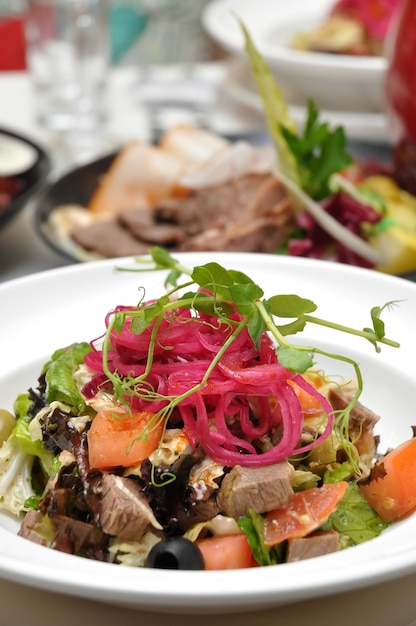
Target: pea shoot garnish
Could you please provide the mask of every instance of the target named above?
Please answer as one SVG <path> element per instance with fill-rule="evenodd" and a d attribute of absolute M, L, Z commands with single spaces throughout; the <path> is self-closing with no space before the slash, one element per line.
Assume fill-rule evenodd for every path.
<path fill-rule="evenodd" d="M 189 269 L 162 248 L 151 248 L 150 257 L 136 259 L 137 265 L 128 271 L 164 270 L 168 272 L 165 282 L 166 292 L 158 299 L 147 301 L 143 298 L 136 307 L 119 307 L 108 317 L 108 327 L 102 346 L 102 371 L 114 389 L 114 397 L 136 411 L 149 411 L 155 414 L 142 437 L 162 424 L 181 422 L 192 445 L 200 445 L 211 458 L 226 465 L 263 465 L 276 462 L 310 450 L 330 434 L 333 427 L 346 439 L 350 413 L 362 392 L 363 382 L 359 364 L 351 357 L 314 346 L 293 343 L 291 337 L 302 332 L 307 325 L 314 324 L 363 338 L 379 353 L 381 346 L 400 347 L 397 342 L 386 337 L 382 312 L 395 303 L 372 307 L 370 315 L 371 326 L 358 329 L 320 318 L 316 315 L 317 304 L 296 294 L 278 294 L 265 298 L 263 289 L 244 273 L 212 262 Z M 335 414 L 327 399 L 304 376 L 315 364 L 317 355 L 345 363 L 353 369 L 357 384 L 356 391 L 346 409 Z M 318 399 L 322 408 L 322 424 L 314 440 L 306 444 L 300 443 L 303 424 L 302 410 L 295 389 L 300 389 Z M 274 429 L 281 429 L 280 439 L 268 451 L 259 451 L 254 442 Z"/>

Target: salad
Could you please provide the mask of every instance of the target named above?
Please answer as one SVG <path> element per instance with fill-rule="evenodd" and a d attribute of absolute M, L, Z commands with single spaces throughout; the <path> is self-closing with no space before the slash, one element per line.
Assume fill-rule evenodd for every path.
<path fill-rule="evenodd" d="M 396 155 L 391 165 L 384 165 L 376 162 L 356 163 L 347 151 L 345 134 L 342 127 L 331 129 L 327 123 L 320 122 L 318 109 L 312 101 L 308 102 L 306 123 L 302 132 L 298 131 L 272 72 L 256 47 L 243 23 L 241 23 L 246 51 L 255 83 L 262 102 L 267 125 L 277 154 L 277 163 L 273 170 L 274 176 L 283 184 L 293 203 L 297 224 L 278 251 L 289 255 L 328 259 L 375 269 L 386 273 L 403 274 L 413 271 L 416 264 L 416 199 L 413 193 L 412 152 L 400 146 L 401 158 Z"/>
<path fill-rule="evenodd" d="M 416 489 L 398 477 L 406 460 L 414 458 L 414 438 L 379 459 L 374 427 L 379 417 L 359 402 L 363 386 L 359 364 L 347 356 L 292 340 L 308 325 L 316 324 L 364 338 L 378 351 L 384 346 L 399 347 L 386 334 L 381 314 L 391 303 L 371 309 L 371 328 L 353 329 L 318 317 L 314 302 L 293 294 L 278 294 L 266 299 L 262 289 L 245 274 L 211 262 L 190 270 L 161 248 L 153 248 L 151 257 L 139 258 L 137 270 L 167 270 L 166 293 L 148 302 L 144 294 L 137 305 L 120 304 L 105 315 L 105 332 L 101 336 L 58 349 L 42 369 L 37 385 L 16 397 L 14 416 L 3 410 L 0 458 L 0 508 L 22 518 L 19 535 L 47 547 L 91 559 L 126 565 L 178 569 L 214 569 L 264 566 L 317 556 L 356 545 L 379 535 L 388 525 L 411 513 L 416 506 Z M 316 363 L 321 355 L 352 367 L 349 380 L 329 378 Z"/>
<path fill-rule="evenodd" d="M 390 24 L 399 4 L 399 0 L 338 0 L 333 5 L 323 21 L 315 27 L 306 32 L 297 33 L 293 42 L 293 47 L 300 50 L 333 54 L 342 54 L 358 56 L 382 56 L 384 43 Z"/>

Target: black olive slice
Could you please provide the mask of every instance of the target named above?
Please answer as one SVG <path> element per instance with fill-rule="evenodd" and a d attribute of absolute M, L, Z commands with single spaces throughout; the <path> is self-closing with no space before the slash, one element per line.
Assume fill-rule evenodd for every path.
<path fill-rule="evenodd" d="M 202 554 L 198 547 L 191 541 L 182 537 L 177 537 L 158 542 L 150 551 L 147 557 L 145 565 L 147 567 L 162 569 L 191 570 L 204 570 L 204 562 Z"/>

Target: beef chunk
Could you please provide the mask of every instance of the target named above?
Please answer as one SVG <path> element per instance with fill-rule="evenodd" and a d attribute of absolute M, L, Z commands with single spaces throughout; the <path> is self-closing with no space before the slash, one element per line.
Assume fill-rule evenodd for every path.
<path fill-rule="evenodd" d="M 250 468 L 237 465 L 224 477 L 217 498 L 219 509 L 227 515 L 236 518 L 247 514 L 248 509 L 252 508 L 256 513 L 264 513 L 280 507 L 286 507 L 291 501 L 293 497 L 293 490 L 291 482 L 291 471 L 290 466 L 286 461 L 263 467 Z"/>
<path fill-rule="evenodd" d="M 108 539 L 100 529 L 89 524 L 64 515 L 55 515 L 52 519 L 42 512 L 33 510 L 28 512 L 22 522 L 18 535 L 33 542 L 46 546 L 58 551 L 103 561 L 107 559 L 107 549 Z"/>
<path fill-rule="evenodd" d="M 136 238 L 153 245 L 160 245 L 172 247 L 177 247 L 181 245 L 184 240 L 185 234 L 183 228 L 177 225 L 168 223 L 155 223 L 153 219 L 149 219 L 149 213 L 141 210 L 133 210 L 122 212 L 119 217 L 120 223 L 124 227 Z M 147 219 L 143 214 L 148 215 Z"/>
<path fill-rule="evenodd" d="M 79 245 L 88 251 L 92 251 L 104 257 L 114 258 L 120 256 L 125 256 L 145 254 L 148 252 L 149 246 L 135 238 L 128 230 L 124 228 L 115 220 L 96 222 L 88 226 L 75 229 L 71 234 L 72 239 Z"/>
<path fill-rule="evenodd" d="M 139 540 L 150 525 L 161 530 L 161 526 L 157 522 L 149 505 L 138 485 L 133 479 L 125 478 L 112 474 L 105 474 L 102 481 L 102 496 L 99 514 L 99 523 L 105 533 L 129 540 Z"/>
<path fill-rule="evenodd" d="M 340 545 L 339 534 L 335 531 L 327 531 L 323 532 L 318 532 L 307 537 L 288 540 L 288 547 L 286 557 L 286 562 L 293 562 L 313 558 L 334 552 L 339 551 Z"/>
<path fill-rule="evenodd" d="M 178 224 L 184 228 L 188 236 L 193 236 L 204 231 L 209 225 L 214 225 L 222 229 L 227 228 L 237 220 L 252 204 L 260 186 L 270 175 L 247 175 L 216 186 L 198 190 L 183 198 L 171 198 L 160 203 L 155 208 L 158 221 Z"/>
<path fill-rule="evenodd" d="M 381 418 L 371 410 L 359 402 L 358 401 L 351 412 L 351 422 L 350 426 L 354 428 L 363 428 L 367 430 L 372 430 L 379 420 Z M 356 390 L 332 388 L 329 392 L 329 400 L 334 410 L 341 410 L 345 409 L 351 400 Z"/>
<path fill-rule="evenodd" d="M 53 527 L 55 528 L 55 535 L 50 547 L 55 550 L 102 561 L 106 560 L 108 539 L 100 529 L 88 523 L 65 516 L 57 515 L 52 518 Z"/>
<path fill-rule="evenodd" d="M 354 443 L 360 456 L 360 470 L 366 475 L 370 470 L 377 451 L 378 439 L 374 434 L 374 427 L 381 418 L 371 410 L 359 402 L 357 402 L 350 414 L 349 429 L 349 437 Z M 347 388 L 343 389 L 331 389 L 328 396 L 330 402 L 334 410 L 344 410 L 349 403 L 353 395 L 353 391 Z"/>
<path fill-rule="evenodd" d="M 18 536 L 22 537 L 40 545 L 48 546 L 49 544 L 45 536 L 41 535 L 37 530 L 37 529 L 42 522 L 44 515 L 39 511 L 29 510 L 22 521 L 21 525 L 18 532 Z"/>

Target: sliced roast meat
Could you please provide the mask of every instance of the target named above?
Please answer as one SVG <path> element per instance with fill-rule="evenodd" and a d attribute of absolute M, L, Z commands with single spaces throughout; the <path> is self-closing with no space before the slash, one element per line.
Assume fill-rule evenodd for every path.
<path fill-rule="evenodd" d="M 163 245 L 171 247 L 179 247 L 184 240 L 185 234 L 183 228 L 177 225 L 168 223 L 155 223 L 153 219 L 148 219 L 149 211 L 134 210 L 130 211 L 122 212 L 119 217 L 120 224 L 129 231 L 135 238 L 151 244 Z"/>
<path fill-rule="evenodd" d="M 100 529 L 88 523 L 63 515 L 56 515 L 51 518 L 39 511 L 32 510 L 28 512 L 22 522 L 18 535 L 35 543 L 63 552 L 103 561 L 107 560 L 107 549 L 108 539 Z"/>
<path fill-rule="evenodd" d="M 113 474 L 105 474 L 102 480 L 102 496 L 99 513 L 99 524 L 105 533 L 129 540 L 139 540 L 150 525 L 159 530 L 163 529 L 154 516 L 153 512 L 135 480 L 118 476 Z"/>
<path fill-rule="evenodd" d="M 95 560 L 105 561 L 107 557 L 107 551 L 108 539 L 102 531 L 102 530 L 92 525 L 70 517 L 55 515 L 52 520 L 52 525 L 55 529 L 55 535 L 50 545 L 52 549 L 67 553 L 94 559 Z"/>
<path fill-rule="evenodd" d="M 349 426 L 363 428 L 367 430 L 372 430 L 379 420 L 381 418 L 371 410 L 359 402 L 357 402 L 350 414 L 352 424 Z M 334 410 L 342 410 L 346 408 L 353 397 L 355 390 L 336 388 L 331 388 L 329 392 L 329 400 Z"/>
<path fill-rule="evenodd" d="M 288 462 L 284 462 L 262 467 L 243 467 L 239 465 L 234 466 L 229 473 L 225 475 L 217 495 L 217 503 L 221 512 L 231 517 L 237 518 L 246 515 L 250 508 L 259 513 L 264 513 L 274 509 L 289 506 L 294 494 L 291 482 L 292 471 Z"/>
<path fill-rule="evenodd" d="M 374 434 L 374 427 L 381 418 L 371 410 L 358 401 L 350 413 L 349 430 L 349 437 L 353 442 L 360 456 L 360 467 L 362 475 L 367 475 L 370 470 L 377 451 L 378 439 Z M 346 409 L 353 396 L 354 391 L 348 388 L 342 389 L 330 389 L 328 398 L 335 411 Z"/>
<path fill-rule="evenodd" d="M 166 222 L 181 225 L 190 237 L 201 232 L 206 228 L 213 225 L 222 229 L 229 227 L 251 206 L 261 186 L 271 176 L 263 174 L 259 175 L 253 174 L 244 176 L 216 186 L 196 191 L 190 195 L 183 198 L 171 198 L 160 203 L 155 208 L 157 222 Z"/>
<path fill-rule="evenodd" d="M 183 246 L 181 247 L 181 251 L 226 251 L 274 253 L 282 244 L 285 240 L 289 231 L 287 215 L 282 214 L 282 219 L 263 217 L 246 219 L 239 222 L 229 229 L 225 231 L 213 228 L 202 233 L 195 237 L 187 239 Z"/>
<path fill-rule="evenodd" d="M 307 537 L 288 540 L 288 546 L 286 556 L 286 562 L 294 562 L 317 557 L 339 551 L 340 547 L 340 540 L 338 532 L 334 531 L 325 531 L 315 533 Z"/>
<path fill-rule="evenodd" d="M 238 211 L 233 221 L 225 229 L 220 225 L 213 223 L 205 230 L 193 237 L 187 238 L 181 249 L 188 251 L 214 251 L 218 250 L 274 253 L 283 243 L 294 226 L 293 208 L 280 183 L 273 176 L 267 176 L 262 179 L 252 196 L 246 203 L 239 206 Z"/>
<path fill-rule="evenodd" d="M 211 250 L 232 251 L 274 252 L 287 237 L 290 230 L 295 226 L 293 209 L 282 184 L 270 174 L 249 174 L 216 186 L 192 191 L 188 194 L 168 198 L 160 201 L 156 205 L 122 211 L 112 220 L 100 221 L 74 230 L 71 236 L 76 243 L 85 249 L 105 257 L 146 254 L 152 245 L 160 245 L 174 251 L 207 251 Z"/>
<path fill-rule="evenodd" d="M 85 227 L 75 229 L 71 234 L 72 240 L 86 250 L 100 255 L 104 257 L 113 258 L 120 256 L 126 256 L 144 254 L 148 253 L 149 245 L 137 239 L 116 220 L 107 220 L 105 221 L 97 221 Z"/>
<path fill-rule="evenodd" d="M 40 511 L 30 510 L 26 514 L 21 524 L 18 532 L 18 536 L 22 537 L 40 545 L 49 546 L 50 542 L 46 538 L 46 536 L 41 534 L 38 530 L 42 523 L 44 516 Z"/>

